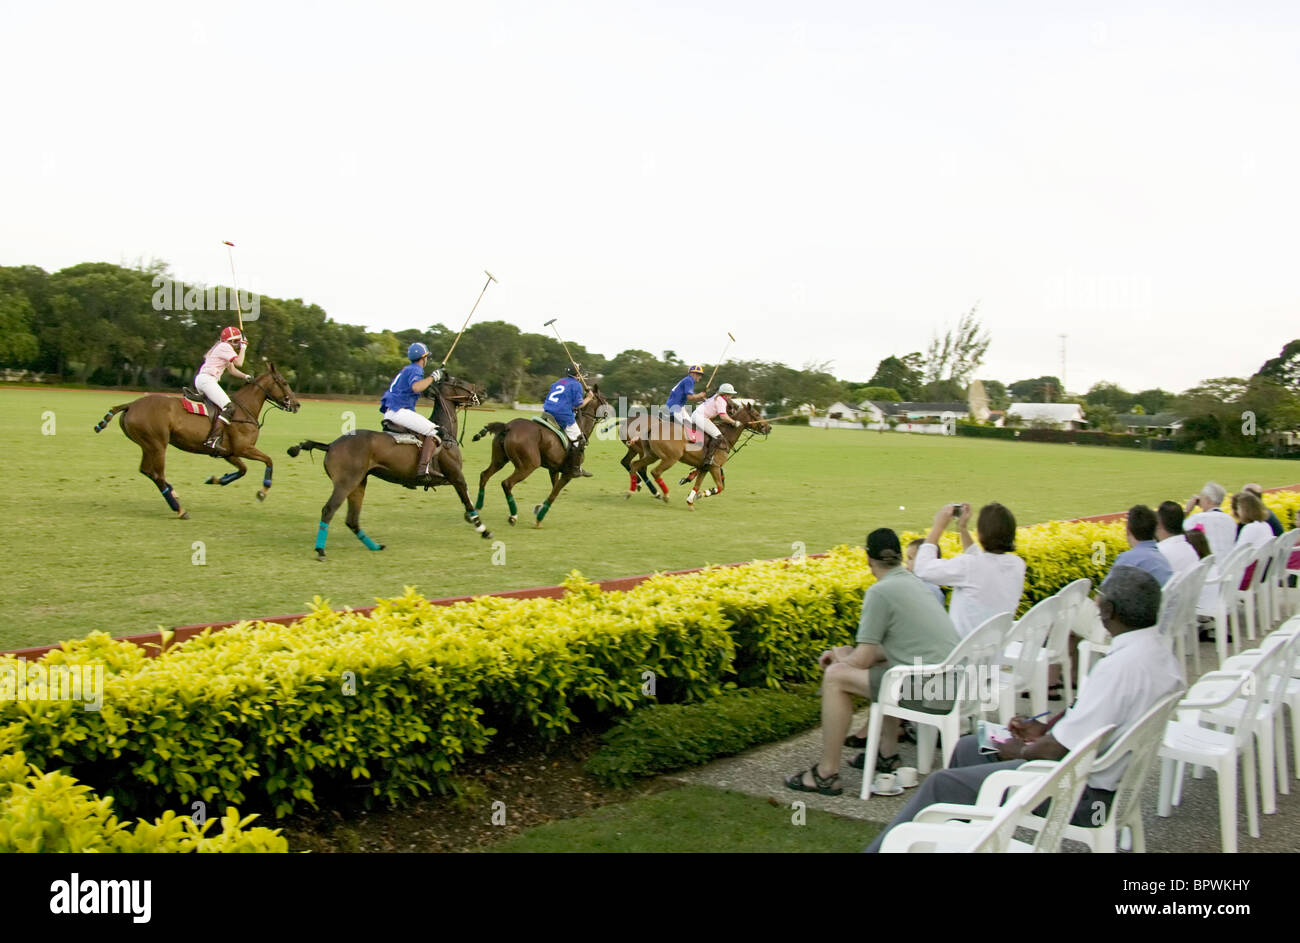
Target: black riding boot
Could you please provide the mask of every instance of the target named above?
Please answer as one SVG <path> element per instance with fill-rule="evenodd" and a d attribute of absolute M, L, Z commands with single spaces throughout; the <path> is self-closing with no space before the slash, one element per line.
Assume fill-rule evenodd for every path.
<path fill-rule="evenodd" d="M 234 414 L 234 404 L 230 402 L 218 415 L 214 416 L 208 439 L 204 442 L 204 447 L 214 452 L 218 451 L 220 439 L 225 430 L 222 426 L 228 426 Z"/>
<path fill-rule="evenodd" d="M 434 452 L 440 443 L 437 435 L 426 435 L 423 441 L 417 465 L 417 475 L 422 478 L 433 478 L 432 458 Z"/>

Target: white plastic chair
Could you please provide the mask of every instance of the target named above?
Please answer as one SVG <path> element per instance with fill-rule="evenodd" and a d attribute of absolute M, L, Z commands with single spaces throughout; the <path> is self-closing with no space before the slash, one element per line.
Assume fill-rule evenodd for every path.
<path fill-rule="evenodd" d="M 912 822 L 898 825 L 882 841 L 881 852 L 971 852 L 976 851 L 1057 852 L 1066 827 L 1078 804 L 1101 741 L 1115 728 L 1111 724 L 1097 731 L 1059 761 L 1031 761 L 1014 770 L 1000 770 L 990 775 L 982 784 L 974 805 L 938 803 L 921 810 Z M 1014 840 L 1015 828 L 1025 826 L 1036 808 L 1050 800 L 1046 816 L 1031 823 L 1037 834 L 1031 845 Z"/>
<path fill-rule="evenodd" d="M 870 709 L 861 798 L 865 800 L 870 797 L 883 720 L 886 715 L 908 720 L 918 725 L 918 773 L 927 774 L 932 767 L 936 733 L 940 738 L 944 768 L 948 765 L 965 721 L 979 716 L 988 697 L 987 682 L 997 675 L 997 662 L 1005 635 L 1012 623 L 1012 613 L 1002 613 L 988 619 L 958 643 L 943 663 L 934 665 L 895 666 L 886 671 Z M 937 714 L 902 706 L 905 685 L 910 688 L 910 694 L 924 694 L 928 681 L 931 686 L 940 678 L 944 701 L 951 694 L 957 695 L 948 714 Z M 907 700 L 923 700 L 921 696 Z"/>
<path fill-rule="evenodd" d="M 1274 651 L 1268 655 L 1250 672 L 1212 671 L 1201 677 L 1178 706 L 1178 718 L 1167 725 L 1160 751 L 1162 766 L 1158 815 L 1169 817 L 1172 805 L 1181 804 L 1182 781 L 1185 763 L 1213 767 L 1217 775 L 1222 850 L 1227 853 L 1237 852 L 1237 765 L 1240 757 L 1245 790 L 1249 835 L 1259 837 L 1259 808 L 1255 750 L 1256 726 L 1267 688 L 1260 680 L 1272 671 L 1267 659 L 1278 657 Z M 1202 726 L 1203 712 L 1223 708 L 1244 697 L 1247 702 L 1241 712 L 1241 721 L 1230 733 Z"/>
<path fill-rule="evenodd" d="M 1043 660 L 1043 649 L 1059 612 L 1061 600 L 1053 595 L 1040 601 L 1012 625 L 1005 639 L 1003 649 L 1004 669 L 998 675 L 998 714 L 1000 723 L 1007 724 L 1015 714 L 1016 701 L 1020 691 L 1029 690 L 1032 714 L 1036 715 L 1046 712 L 1048 703 L 1045 664 Z"/>
<path fill-rule="evenodd" d="M 1056 595 L 1059 601 L 1058 614 L 1049 633 L 1043 652 L 1043 662 L 1039 671 L 1048 671 L 1051 665 L 1059 665 L 1064 686 L 1064 705 L 1073 703 L 1073 688 L 1071 654 L 1071 637 L 1080 618 L 1080 608 L 1090 605 L 1089 596 L 1091 588 L 1091 579 L 1081 578 L 1066 585 Z"/>
<path fill-rule="evenodd" d="M 1207 608 L 1203 600 L 1197 611 L 1199 615 L 1209 615 L 1215 619 L 1215 644 L 1220 668 L 1228 656 L 1228 639 L 1230 635 L 1237 651 L 1241 650 L 1242 627 L 1239 615 L 1239 587 L 1245 570 L 1254 555 L 1253 548 L 1247 545 L 1239 545 L 1222 561 L 1218 562 L 1205 584 L 1211 591 L 1212 603 Z"/>
<path fill-rule="evenodd" d="M 1162 737 L 1169 721 L 1185 691 L 1181 688 L 1160 699 L 1116 741 L 1097 757 L 1092 766 L 1090 776 L 1108 771 L 1121 762 L 1127 762 L 1105 820 L 1098 827 L 1082 827 L 1068 823 L 1063 837 L 1087 844 L 1092 851 L 1102 853 L 1116 853 L 1120 835 L 1126 827 L 1130 832 L 1132 850 L 1136 853 L 1145 853 L 1141 803 L 1141 792 L 1158 755 Z"/>

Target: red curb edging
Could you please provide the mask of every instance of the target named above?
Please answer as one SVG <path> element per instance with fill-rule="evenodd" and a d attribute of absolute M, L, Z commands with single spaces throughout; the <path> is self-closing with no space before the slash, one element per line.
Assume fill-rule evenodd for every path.
<path fill-rule="evenodd" d="M 248 619 L 208 624 L 191 624 L 174 628 L 167 644 L 163 645 L 162 633 L 156 632 L 120 637 L 114 640 L 132 642 L 145 649 L 148 657 L 154 657 L 163 650 L 188 640 L 208 630 L 219 631 L 242 623 L 255 621 L 273 624 L 288 625 L 305 618 L 306 613 L 273 617 Z M 427 601 L 431 604 L 445 606 L 480 598 L 512 598 L 516 599 L 559 598 L 566 592 L 563 586 L 546 586 L 515 590 L 440 598 Z M 595 583 L 604 592 L 618 592 L 630 590 L 656 575 L 671 576 L 701 572 L 705 567 L 605 580 Z M 58 644 L 1 652 L 0 655 L 9 655 L 28 660 L 36 660 L 49 652 L 62 648 Z M 1128 512 L 1112 513 L 1072 519 L 1065 523 L 1086 522 L 1104 523 L 1125 519 Z M 351 609 L 339 609 L 334 612 L 351 612 L 364 615 L 374 611 L 375 605 Z M 1264 490 L 1266 494 L 1281 491 L 1300 491 L 1300 482 L 1293 485 Z M 728 568 L 748 565 L 751 561 L 717 565 Z M 827 557 L 827 553 L 807 554 L 805 559 L 817 559 Z"/>

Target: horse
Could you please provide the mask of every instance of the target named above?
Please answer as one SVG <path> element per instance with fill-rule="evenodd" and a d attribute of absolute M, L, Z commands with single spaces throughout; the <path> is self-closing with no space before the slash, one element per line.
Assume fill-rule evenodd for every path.
<path fill-rule="evenodd" d="M 225 486 L 243 477 L 248 472 L 242 458 L 250 458 L 265 464 L 265 475 L 256 499 L 264 500 L 272 483 L 273 464 L 270 457 L 255 447 L 262 424 L 261 412 L 265 402 L 290 413 L 298 412 L 299 405 L 287 382 L 270 361 L 264 361 L 267 370 L 234 392 L 231 399 L 236 408 L 235 415 L 222 434 L 227 449 L 214 451 L 205 446 L 211 423 L 206 416 L 187 411 L 180 396 L 153 393 L 114 407 L 93 428 L 97 434 L 108 426 L 115 415 L 121 414 L 120 425 L 127 437 L 140 446 L 142 453 L 140 472 L 155 483 L 169 507 L 181 520 L 190 518 L 165 476 L 166 448 L 170 445 L 187 452 L 220 457 L 237 469 L 220 477 L 212 475 L 205 483 Z M 210 412 L 216 407 L 209 402 L 205 408 Z"/>
<path fill-rule="evenodd" d="M 694 478 L 694 484 L 687 498 L 688 509 L 694 510 L 696 498 L 718 495 L 726 488 L 723 467 L 731 455 L 742 432 L 748 430 L 767 436 L 771 430 L 770 424 L 763 420 L 753 400 L 736 398 L 732 400 L 731 416 L 740 422 L 741 426 L 719 423 L 723 440 L 718 446 L 707 469 L 716 486 L 701 493 L 698 488 L 704 477 L 700 469 L 706 438 L 702 432 L 684 429 L 681 424 L 645 412 L 629 417 L 620 432 L 620 437 L 629 447 L 621 462 L 630 475 L 630 488 L 625 497 L 631 498 L 643 481 L 650 494 L 668 503 L 668 488 L 662 477 L 662 473 L 680 460 L 695 467 L 696 471 L 682 480 L 681 485 Z M 646 477 L 646 469 L 657 457 L 659 461 L 651 473 L 660 490 Z M 698 441 L 688 440 L 688 432 L 692 432 Z"/>
<path fill-rule="evenodd" d="M 439 427 L 442 443 L 434 458 L 435 475 L 429 480 L 418 474 L 419 444 L 398 442 L 391 433 L 371 430 L 354 430 L 329 443 L 306 440 L 288 449 L 289 457 L 296 457 L 303 451 L 321 450 L 326 453 L 323 465 L 334 486 L 332 493 L 322 509 L 315 547 L 318 561 L 326 560 L 325 546 L 331 519 L 346 498 L 348 505 L 346 525 L 370 551 L 384 550 L 360 528 L 360 515 L 368 479 L 374 477 L 413 489 L 421 485 L 428 487 L 449 484 L 456 490 L 466 510 L 465 519 L 486 539 L 491 537 L 470 500 L 463 472 L 455 410 L 459 406 L 479 405 L 482 393 L 470 383 L 453 377 L 445 377 L 423 394 L 436 401 L 430 417 Z M 413 439 L 419 438 L 406 432 Z"/>
<path fill-rule="evenodd" d="M 569 452 L 565 437 L 543 428 L 540 423 L 531 419 L 519 418 L 507 423 L 495 422 L 487 424 L 473 438 L 473 442 L 489 434 L 493 434 L 491 462 L 481 474 L 475 507 L 482 510 L 487 481 L 509 461 L 515 469 L 501 484 L 510 511 L 509 524 L 516 525 L 519 512 L 511 490 L 539 467 L 544 467 L 550 474 L 552 489 L 546 500 L 533 508 L 536 529 L 542 527 L 542 522 L 558 495 L 573 477 L 564 470 Z M 597 386 L 592 386 L 593 400 L 578 411 L 576 418 L 582 437 L 589 440 L 597 419 L 609 413 L 610 407 Z"/>

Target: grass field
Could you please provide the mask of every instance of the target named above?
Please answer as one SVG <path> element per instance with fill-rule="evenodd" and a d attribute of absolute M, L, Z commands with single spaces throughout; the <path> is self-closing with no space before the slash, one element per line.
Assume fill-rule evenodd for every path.
<path fill-rule="evenodd" d="M 154 486 L 138 473 L 139 451 L 115 423 L 98 436 L 90 429 L 111 405 L 135 398 L 127 393 L 50 390 L 0 390 L 0 441 L 5 485 L 0 502 L 7 528 L 0 649 L 54 642 L 100 630 L 119 636 L 173 625 L 299 612 L 318 594 L 337 606 L 361 606 L 412 585 L 431 597 L 555 584 L 574 568 L 595 579 L 790 554 L 798 542 L 810 553 L 861 540 L 874 526 L 920 529 L 942 502 L 1002 500 L 1026 523 L 1122 510 L 1135 502 L 1187 497 L 1209 478 L 1234 489 L 1253 479 L 1271 488 L 1300 480 L 1296 463 L 901 434 L 780 427 L 766 440 L 756 439 L 729 468 L 727 492 L 687 512 L 678 469 L 670 470 L 671 506 L 639 494 L 628 500 L 618 441 L 594 441 L 585 464 L 597 477 L 572 483 L 537 531 L 527 512 L 550 488 L 540 472 L 515 490 L 524 517 L 510 528 L 498 478 L 489 483 L 484 518 L 494 537 L 483 541 L 464 521 L 452 490 L 412 491 L 375 480 L 368 491 L 361 525 L 387 550 L 368 552 L 344 526 L 342 509 L 331 530 L 328 563 L 316 562 L 312 548 L 321 506 L 331 490 L 318 456 L 289 459 L 284 449 L 305 437 L 328 441 L 340 434 L 343 411 L 353 411 L 360 426 L 377 426 L 377 409 L 371 404 L 308 401 L 296 416 L 271 410 L 259 444 L 276 462 L 274 485 L 265 504 L 255 501 L 261 467 L 228 487 L 205 486 L 204 479 L 230 469 L 220 460 L 170 451 L 166 472 L 192 519 L 175 520 Z M 491 446 L 466 439 L 467 471 L 472 497 Z M 511 413 L 471 412 L 468 432 Z M 196 540 L 204 543 L 206 566 L 193 565 Z"/>

